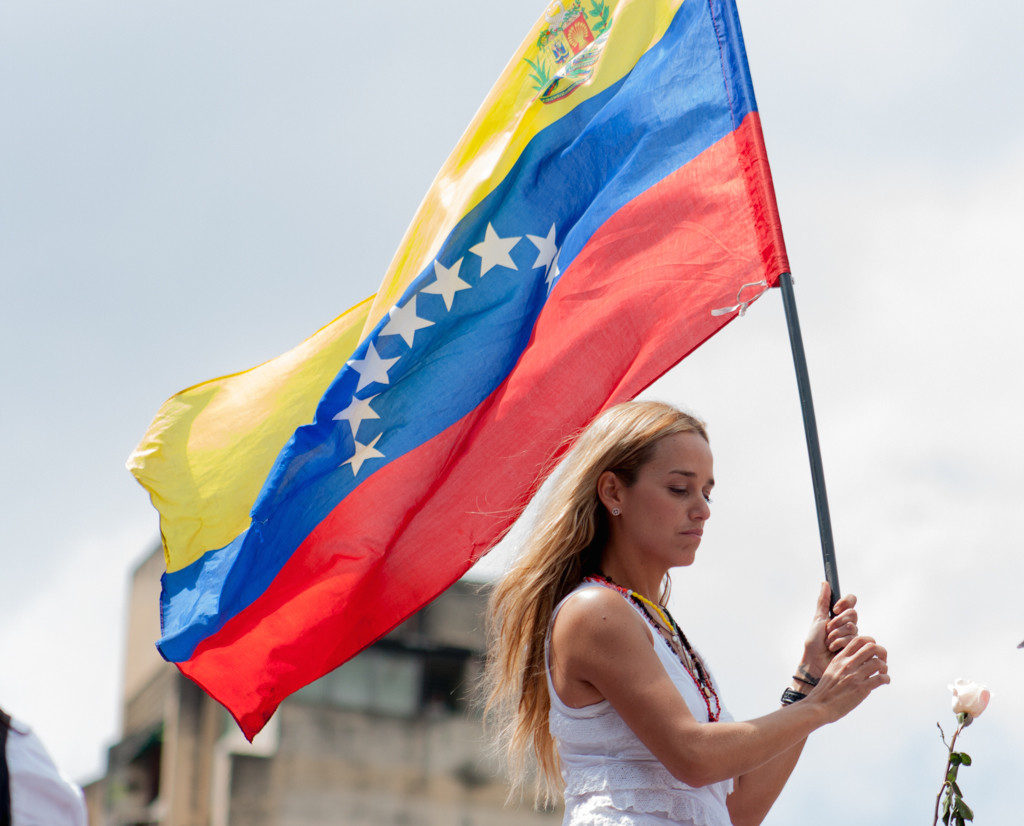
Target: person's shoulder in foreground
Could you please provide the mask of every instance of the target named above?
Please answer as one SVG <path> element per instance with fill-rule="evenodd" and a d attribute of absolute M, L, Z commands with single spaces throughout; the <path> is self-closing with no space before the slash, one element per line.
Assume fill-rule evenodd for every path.
<path fill-rule="evenodd" d="M 55 764 L 41 741 L 28 725 L 15 718 L 10 718 L 7 728 L 5 754 L 10 795 L 11 826 L 87 826 L 88 820 L 83 793 L 80 787 L 65 776 Z"/>

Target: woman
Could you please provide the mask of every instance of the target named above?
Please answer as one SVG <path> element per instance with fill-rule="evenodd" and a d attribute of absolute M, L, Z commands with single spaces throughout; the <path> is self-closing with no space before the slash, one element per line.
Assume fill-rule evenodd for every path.
<path fill-rule="evenodd" d="M 885 650 L 871 639 L 858 636 L 854 596 L 843 597 L 830 620 L 828 586 L 823 586 L 804 651 L 777 711 L 748 722 L 734 723 L 722 704 L 720 689 L 667 610 L 669 569 L 693 564 L 710 511 L 712 456 L 703 423 L 669 406 L 653 402 L 631 402 L 609 409 L 582 433 L 561 467 L 517 561 L 492 593 L 489 618 L 491 650 L 488 662 L 489 713 L 500 718 L 514 781 L 521 785 L 529 752 L 538 760 L 540 788 L 548 799 L 560 788 L 565 795 L 565 826 L 666 826 L 670 824 L 717 826 L 760 824 L 780 792 L 799 757 L 805 738 L 814 730 L 847 714 L 879 686 L 889 682 Z"/>

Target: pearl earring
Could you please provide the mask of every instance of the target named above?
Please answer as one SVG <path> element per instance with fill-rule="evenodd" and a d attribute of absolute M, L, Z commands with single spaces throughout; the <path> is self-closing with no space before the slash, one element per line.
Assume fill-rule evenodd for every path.
<path fill-rule="evenodd" d="M 611 512 L 613 516 L 619 516 L 621 513 L 620 509 L 616 507 L 617 508 L 613 508 Z"/>

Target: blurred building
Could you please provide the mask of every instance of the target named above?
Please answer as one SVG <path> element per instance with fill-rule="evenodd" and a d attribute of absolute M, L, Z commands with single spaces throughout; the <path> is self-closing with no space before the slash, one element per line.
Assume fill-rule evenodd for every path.
<path fill-rule="evenodd" d="M 159 547 L 134 570 L 131 586 L 125 656 L 122 740 L 110 748 L 106 775 L 86 788 L 91 826 L 319 826 L 324 823 L 357 826 L 529 826 L 560 823 L 560 814 L 504 805 L 508 788 L 484 742 L 481 721 L 466 697 L 482 665 L 484 599 L 476 585 L 461 581 L 398 628 L 346 664 L 285 700 L 252 745 L 246 741 L 226 711 L 158 655 L 153 644 L 160 634 L 157 612 L 163 557 Z"/>

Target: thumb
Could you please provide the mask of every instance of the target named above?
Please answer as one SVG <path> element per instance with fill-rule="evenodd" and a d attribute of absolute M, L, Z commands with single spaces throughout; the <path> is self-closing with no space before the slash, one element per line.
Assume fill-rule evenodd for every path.
<path fill-rule="evenodd" d="M 831 588 L 827 582 L 822 582 L 816 606 L 815 612 L 816 618 L 820 617 L 828 620 L 830 613 Z"/>

